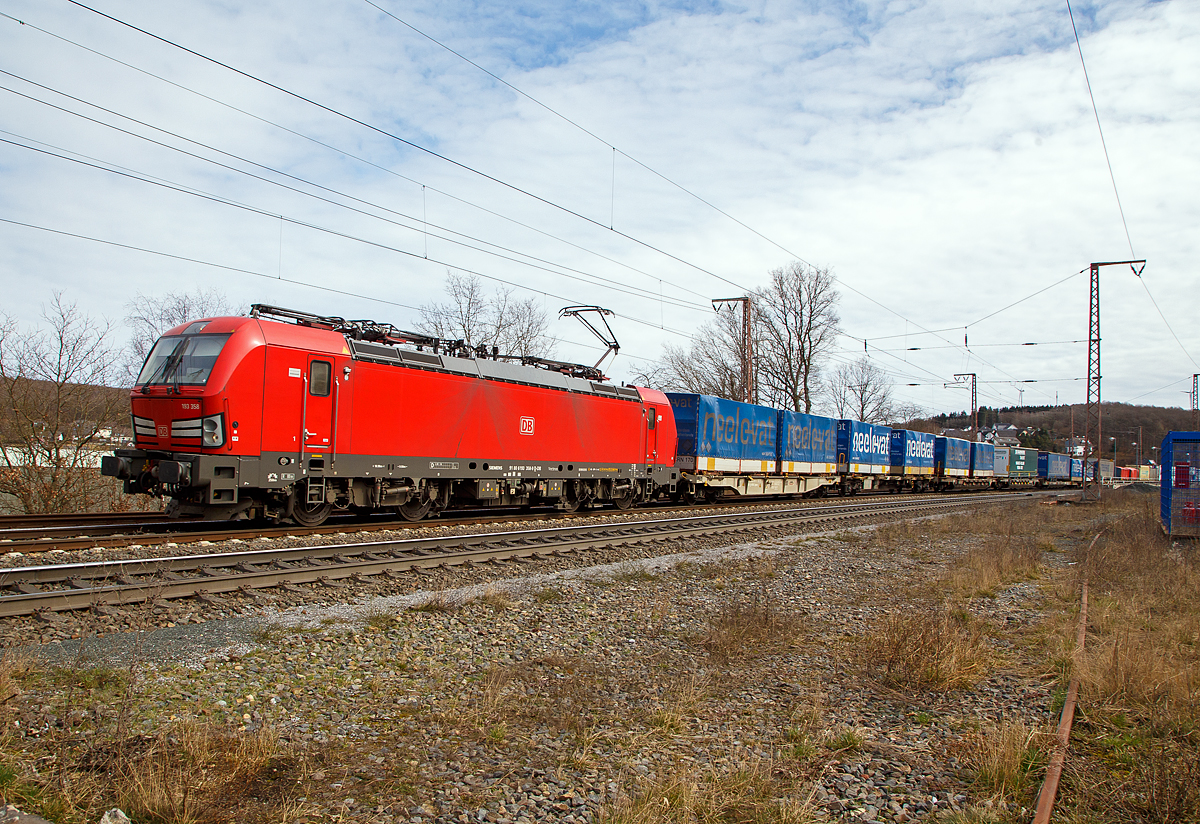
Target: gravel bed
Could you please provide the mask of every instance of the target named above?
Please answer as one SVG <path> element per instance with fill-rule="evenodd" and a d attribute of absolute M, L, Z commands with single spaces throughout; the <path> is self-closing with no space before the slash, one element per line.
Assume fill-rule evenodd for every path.
<path fill-rule="evenodd" d="M 338 600 L 450 587 L 500 577 L 488 567 L 471 568 L 457 567 L 452 572 L 441 570 L 406 573 L 391 579 L 380 576 L 364 582 L 357 579 L 227 593 L 210 597 L 167 600 L 129 607 L 42 613 L 31 619 L 0 620 L 0 648 L 59 643 L 120 633 L 137 633 L 258 614 L 262 610 L 309 604 L 322 605 Z M 195 555 L 430 538 L 450 540 L 460 536 L 560 527 L 566 523 L 587 525 L 604 524 L 619 525 L 665 517 L 665 511 L 621 513 L 611 510 L 570 520 L 500 521 L 484 524 L 438 524 L 389 530 L 307 536 L 293 536 L 145 546 L 139 545 L 71 551 L 53 550 L 38 554 L 8 553 L 0 556 L 0 568 L 40 565 L 156 558 L 171 555 Z M 534 571 L 572 568 L 580 563 L 602 564 L 663 554 L 671 542 L 656 542 L 649 545 L 596 549 L 577 557 L 533 562 L 525 568 Z M 738 512 L 796 508 L 797 501 L 774 504 L 737 507 L 722 511 Z M 731 538 L 716 536 L 700 539 L 699 545 L 725 546 Z M 751 535 L 791 534 L 790 528 L 762 528 Z"/>
<path fill-rule="evenodd" d="M 718 776 L 759 769 L 791 777 L 792 800 L 818 818 L 853 821 L 931 819 L 975 804 L 961 759 L 969 740 L 1008 720 L 1042 729 L 1052 718 L 1049 686 L 1022 674 L 1011 637 L 1043 622 L 1046 598 L 1038 581 L 1023 581 L 969 607 L 987 627 L 997 662 L 980 684 L 955 692 L 900 695 L 865 679 L 855 649 L 874 622 L 899 604 L 915 582 L 932 580 L 976 540 L 968 535 L 939 535 L 883 547 L 870 527 L 812 535 L 768 529 L 734 544 L 722 536 L 595 552 L 575 558 L 434 572 L 341 587 L 312 586 L 219 599 L 144 606 L 138 616 L 85 614 L 49 622 L 10 622 L 0 637 L 6 647 L 48 642 L 39 653 L 57 661 L 137 662 L 142 732 L 151 733 L 170 720 L 207 719 L 241 732 L 270 726 L 295 748 L 321 756 L 301 780 L 297 821 L 525 824 L 591 822 L 631 794 L 681 776 Z M 769 611 L 790 628 L 785 637 L 743 647 L 713 643 L 714 619 L 751 608 Z M 54 723 L 55 707 L 35 705 L 24 726 L 32 732 Z"/>

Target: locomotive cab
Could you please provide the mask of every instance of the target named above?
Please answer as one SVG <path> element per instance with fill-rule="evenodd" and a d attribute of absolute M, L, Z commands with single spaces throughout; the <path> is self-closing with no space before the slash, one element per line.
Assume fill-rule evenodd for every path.
<path fill-rule="evenodd" d="M 240 456 L 257 445 L 245 443 L 239 432 L 254 425 L 251 403 L 230 404 L 229 387 L 254 385 L 254 378 L 246 373 L 247 361 L 264 345 L 258 325 L 252 319 L 227 317 L 196 320 L 170 330 L 153 345 L 130 393 L 135 449 L 121 449 L 102 460 L 101 474 L 123 480 L 125 492 L 171 496 L 170 514 L 183 514 L 190 505 L 194 514 L 218 518 L 236 517 L 239 502 L 238 485 L 242 470 Z M 261 400 L 261 377 L 257 394 Z"/>

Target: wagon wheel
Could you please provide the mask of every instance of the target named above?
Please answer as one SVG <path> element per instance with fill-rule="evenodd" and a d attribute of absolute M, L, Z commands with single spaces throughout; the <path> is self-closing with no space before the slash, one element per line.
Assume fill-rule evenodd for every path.
<path fill-rule="evenodd" d="M 329 516 L 333 507 L 329 502 L 311 503 L 307 502 L 307 490 L 297 488 L 293 494 L 295 498 L 290 518 L 302 527 L 315 527 L 323 523 Z"/>
<path fill-rule="evenodd" d="M 406 520 L 415 522 L 421 520 L 429 513 L 432 508 L 432 501 L 423 501 L 411 499 L 397 508 L 398 513 Z"/>

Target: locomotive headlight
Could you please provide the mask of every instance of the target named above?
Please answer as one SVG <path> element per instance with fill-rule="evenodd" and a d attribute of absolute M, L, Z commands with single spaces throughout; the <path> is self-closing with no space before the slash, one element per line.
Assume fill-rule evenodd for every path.
<path fill-rule="evenodd" d="M 224 444 L 223 415 L 219 414 L 206 417 L 202 419 L 202 444 L 207 447 L 218 447 Z"/>

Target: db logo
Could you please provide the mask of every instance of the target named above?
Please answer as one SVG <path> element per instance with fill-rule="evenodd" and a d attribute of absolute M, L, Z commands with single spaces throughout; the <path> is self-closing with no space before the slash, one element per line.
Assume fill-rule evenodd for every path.
<path fill-rule="evenodd" d="M 157 428 L 157 433 L 159 438 L 165 438 L 169 437 L 169 430 L 168 426 L 164 425 L 159 425 Z"/>
<path fill-rule="evenodd" d="M 535 418 L 530 417 L 520 417 L 520 435 L 534 435 Z"/>

